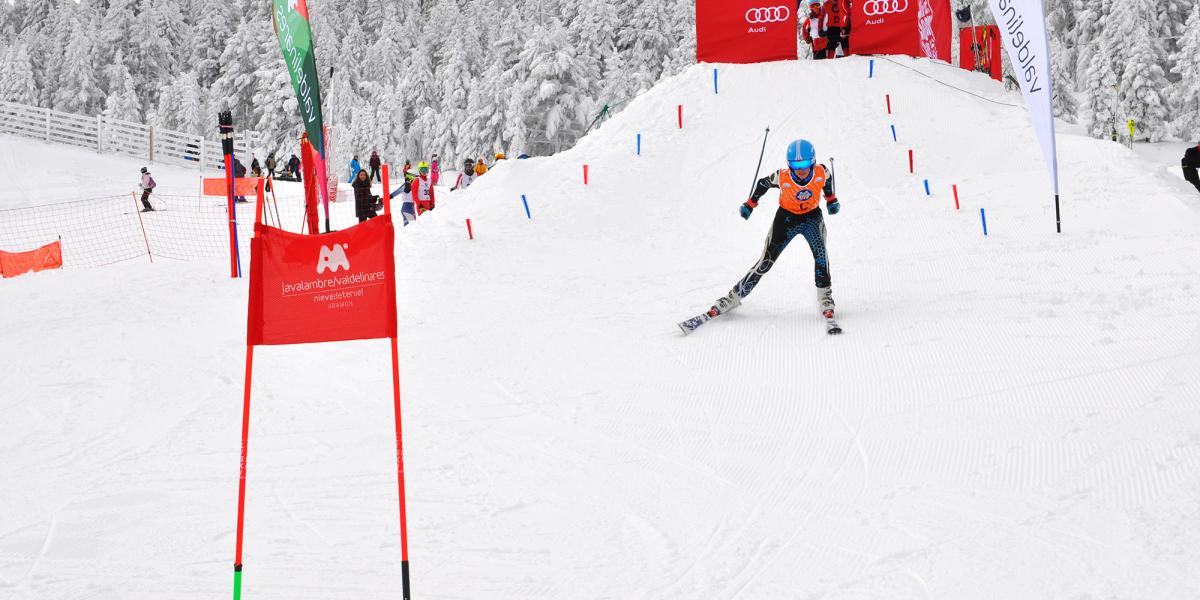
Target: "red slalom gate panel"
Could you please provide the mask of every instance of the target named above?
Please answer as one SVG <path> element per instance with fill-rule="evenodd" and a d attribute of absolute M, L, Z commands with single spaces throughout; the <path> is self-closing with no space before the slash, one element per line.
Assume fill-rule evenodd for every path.
<path fill-rule="evenodd" d="M 248 345 L 276 345 L 396 337 L 397 317 L 395 299 L 394 232 L 390 215 L 384 214 L 347 229 L 320 235 L 300 235 L 256 223 L 251 248 L 251 271 L 248 334 Z"/>
<path fill-rule="evenodd" d="M 751 63 L 797 59 L 798 34 L 796 4 L 790 1 L 746 0 L 696 0 L 696 49 L 698 62 L 734 63 Z"/>

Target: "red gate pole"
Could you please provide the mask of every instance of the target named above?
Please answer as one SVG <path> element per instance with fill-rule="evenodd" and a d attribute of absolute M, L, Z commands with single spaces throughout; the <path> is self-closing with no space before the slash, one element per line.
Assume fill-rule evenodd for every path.
<path fill-rule="evenodd" d="M 135 192 L 130 192 L 134 202 L 134 208 L 139 220 L 139 224 L 142 230 L 145 244 L 146 245 L 147 253 L 151 263 L 153 263 L 153 259 L 144 225 L 144 222 L 139 208 L 138 207 L 138 202 Z"/>
<path fill-rule="evenodd" d="M 381 165 L 382 185 L 382 189 L 385 214 L 392 214 L 390 199 L 389 164 L 386 164 Z"/>
<path fill-rule="evenodd" d="M 392 376 L 396 435 L 396 451 L 398 475 L 399 509 L 399 515 L 402 561 L 402 588 L 404 600 L 410 600 L 409 560 L 408 555 L 405 483 L 403 453 L 401 406 L 398 365 L 398 352 L 397 337 L 391 337 Z"/>
<path fill-rule="evenodd" d="M 236 542 L 234 572 L 234 600 L 241 600 L 242 572 L 243 536 L 248 438 L 253 355 L 254 345 L 247 345 L 246 354 L 244 393 L 241 438 L 241 450 L 236 528 Z"/>

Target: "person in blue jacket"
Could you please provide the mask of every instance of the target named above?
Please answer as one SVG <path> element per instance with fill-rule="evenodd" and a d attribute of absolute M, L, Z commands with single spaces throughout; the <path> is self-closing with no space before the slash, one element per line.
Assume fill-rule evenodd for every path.
<path fill-rule="evenodd" d="M 348 183 L 353 183 L 356 176 L 358 172 L 362 170 L 362 167 L 357 154 L 355 154 L 352 159 L 350 163 L 350 175 Z"/>

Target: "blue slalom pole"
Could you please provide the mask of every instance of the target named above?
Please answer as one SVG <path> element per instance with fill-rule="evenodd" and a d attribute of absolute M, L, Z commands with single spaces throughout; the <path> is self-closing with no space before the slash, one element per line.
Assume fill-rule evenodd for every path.
<path fill-rule="evenodd" d="M 873 78 L 874 62 L 872 58 L 869 62 L 869 78 Z"/>
<path fill-rule="evenodd" d="M 530 209 L 527 202 L 526 195 L 523 194 L 521 195 L 525 211 L 527 215 L 527 219 L 531 219 Z"/>
<path fill-rule="evenodd" d="M 714 94 L 719 94 L 718 87 L 718 69 L 714 67 L 713 72 Z"/>
<path fill-rule="evenodd" d="M 981 220 L 982 222 L 983 232 L 986 237 L 988 234 L 986 216 L 984 208 L 980 208 Z"/>
<path fill-rule="evenodd" d="M 895 124 L 891 125 L 891 132 L 893 137 L 893 141 L 896 142 L 898 141 L 897 136 L 896 129 L 894 125 Z"/>
<path fill-rule="evenodd" d="M 637 141 L 636 146 L 637 150 L 636 151 L 638 156 L 640 156 L 641 142 L 641 134 L 637 133 L 636 139 Z"/>
<path fill-rule="evenodd" d="M 928 179 L 924 179 L 924 183 L 926 194 L 927 196 L 931 195 L 930 187 Z"/>

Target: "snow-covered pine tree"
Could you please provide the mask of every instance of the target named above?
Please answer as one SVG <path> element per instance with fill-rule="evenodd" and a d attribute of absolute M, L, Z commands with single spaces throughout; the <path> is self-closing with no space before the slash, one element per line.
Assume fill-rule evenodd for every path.
<path fill-rule="evenodd" d="M 1189 141 L 1200 140 L 1200 0 L 1194 4 L 1190 15 L 1187 19 L 1182 38 L 1178 42 L 1178 49 L 1173 72 L 1181 79 L 1171 87 L 1170 93 L 1175 120 L 1174 129 L 1177 135 Z"/>
<path fill-rule="evenodd" d="M 1053 106 L 1054 116 L 1065 121 L 1072 123 L 1076 122 L 1078 118 L 1078 103 L 1074 94 L 1075 86 L 1072 67 L 1074 61 L 1063 50 L 1063 44 L 1056 38 L 1052 38 L 1050 42 L 1051 62 L 1051 73 L 1053 84 Z"/>
<path fill-rule="evenodd" d="M 1128 35 L 1124 69 L 1120 74 L 1118 94 L 1121 117 L 1135 120 L 1136 137 L 1154 142 L 1159 141 L 1168 134 L 1168 111 L 1164 93 L 1169 85 L 1165 74 L 1166 52 L 1161 40 L 1154 36 L 1153 22 L 1145 18 L 1131 18 L 1128 22 Z M 1127 0 L 1121 5 L 1132 7 L 1135 15 L 1148 16 L 1155 8 L 1153 0 Z"/>
<path fill-rule="evenodd" d="M 103 95 L 98 83 L 98 76 L 94 51 L 97 34 L 95 12 L 91 3 L 86 1 L 72 7 L 70 2 L 62 5 L 72 12 L 69 25 L 71 34 L 63 51 L 63 68 L 57 89 L 53 91 L 52 105 L 54 109 L 66 112 L 81 114 L 94 114 L 100 105 Z"/>
<path fill-rule="evenodd" d="M 4 57 L 3 64 L 0 64 L 0 100 L 15 102 L 25 104 L 36 104 L 38 92 L 33 68 L 27 47 L 27 43 L 19 37 L 9 48 Z"/>
<path fill-rule="evenodd" d="M 109 91 L 102 114 L 108 118 L 133 122 L 142 122 L 143 114 L 143 108 L 137 95 L 132 76 L 126 66 L 123 54 L 119 49 L 113 62 L 105 68 L 105 74 Z"/>
<path fill-rule="evenodd" d="M 619 49 L 626 54 L 626 64 L 634 81 L 635 89 L 640 91 L 651 88 L 660 78 L 663 68 L 672 49 L 669 35 L 671 24 L 668 19 L 669 7 L 667 0 L 621 0 L 620 5 L 625 24 L 618 34 Z"/>
<path fill-rule="evenodd" d="M 1099 44 L 1099 51 L 1092 56 L 1086 77 L 1086 88 L 1089 92 L 1088 110 L 1089 114 L 1088 131 L 1093 137 L 1107 139 L 1116 132 L 1118 107 L 1117 98 L 1117 86 L 1119 81 L 1113 66 L 1113 62 L 1108 45 Z"/>

